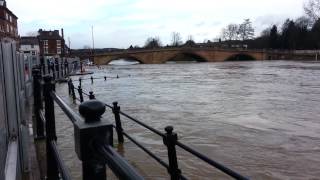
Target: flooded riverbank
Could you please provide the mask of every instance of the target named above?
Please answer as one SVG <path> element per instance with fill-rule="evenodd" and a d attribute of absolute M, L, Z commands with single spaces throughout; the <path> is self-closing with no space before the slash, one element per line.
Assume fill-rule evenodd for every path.
<path fill-rule="evenodd" d="M 110 104 L 114 101 L 118 101 L 123 111 L 161 131 L 168 125 L 173 125 L 181 141 L 206 154 L 213 159 L 252 179 L 317 179 L 320 175 L 320 80 L 320 64 L 307 62 L 273 61 L 263 61 L 261 62 L 238 62 L 179 64 L 112 66 L 104 66 L 100 69 L 90 69 L 95 72 L 93 77 L 114 76 L 119 75 L 120 79 L 96 80 L 92 85 L 89 79 L 83 82 L 83 89 L 87 91 L 94 90 L 97 99 Z M 57 129 L 59 146 L 74 177 L 79 178 L 81 174 L 81 164 L 75 159 L 73 141 L 73 127 L 57 109 Z M 168 179 L 167 171 L 131 143 L 126 141 L 122 150 L 123 155 L 149 179 Z M 178 148 L 179 165 L 183 173 L 191 179 L 211 179 L 215 177 L 222 179 L 228 178 Z M 123 118 L 124 129 L 166 161 L 166 150 L 162 143 L 162 139 L 141 128 L 128 120 Z M 69 100 L 66 84 L 57 85 L 57 92 L 63 96 L 65 100 Z M 103 117 L 113 122 L 113 114 L 108 110 Z"/>

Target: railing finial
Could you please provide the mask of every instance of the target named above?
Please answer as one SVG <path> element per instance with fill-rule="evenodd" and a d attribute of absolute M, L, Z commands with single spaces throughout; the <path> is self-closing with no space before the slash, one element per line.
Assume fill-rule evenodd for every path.
<path fill-rule="evenodd" d="M 80 103 L 79 110 L 80 114 L 85 118 L 85 122 L 88 123 L 90 123 L 100 121 L 100 119 L 101 115 L 106 111 L 104 103 L 101 102 L 96 100 L 90 100 L 85 102 L 84 101 L 81 105 Z"/>

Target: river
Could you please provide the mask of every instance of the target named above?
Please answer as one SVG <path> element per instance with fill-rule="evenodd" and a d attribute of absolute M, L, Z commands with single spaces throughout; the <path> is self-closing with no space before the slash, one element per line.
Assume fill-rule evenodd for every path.
<path fill-rule="evenodd" d="M 174 126 L 174 130 L 178 135 L 179 140 L 205 154 L 211 158 L 252 179 L 318 179 L 320 175 L 320 64 L 315 62 L 279 61 L 250 61 L 242 62 L 171 64 L 149 65 L 143 64 L 123 66 L 103 66 L 99 69 L 93 67 L 94 77 L 108 76 L 113 77 L 119 75 L 120 79 L 96 80 L 92 85 L 89 79 L 83 82 L 83 91 L 93 90 L 97 99 L 109 104 L 114 101 L 118 101 L 122 111 L 161 131 L 168 125 Z M 73 135 L 73 126 L 56 107 L 58 141 L 63 157 L 76 180 L 81 178 L 81 165 L 74 154 Z M 124 147 L 118 150 L 148 179 L 168 179 L 167 171 L 130 142 L 126 140 Z M 184 175 L 191 179 L 228 179 L 228 177 L 178 148 L 177 151 L 180 167 Z M 162 139 L 124 118 L 123 119 L 124 129 L 162 158 L 167 161 L 166 148 L 162 143 Z M 71 102 L 67 94 L 67 84 L 57 85 L 57 91 L 66 101 Z M 113 122 L 113 113 L 108 109 L 103 117 Z"/>

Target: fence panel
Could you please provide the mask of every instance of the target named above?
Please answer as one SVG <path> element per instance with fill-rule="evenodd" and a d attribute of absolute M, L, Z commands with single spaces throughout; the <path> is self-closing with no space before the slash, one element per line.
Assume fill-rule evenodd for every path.
<path fill-rule="evenodd" d="M 5 93 L 5 86 L 4 67 L 4 63 L 3 61 L 1 48 L 0 49 L 0 179 L 4 179 L 4 169 L 6 158 L 8 142 L 7 122 L 7 113 Z M 0 46 L 1 47 L 1 43 Z"/>

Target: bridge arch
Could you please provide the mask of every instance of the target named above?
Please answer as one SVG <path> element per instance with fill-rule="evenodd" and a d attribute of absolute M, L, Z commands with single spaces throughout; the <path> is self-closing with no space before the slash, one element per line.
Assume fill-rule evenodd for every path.
<path fill-rule="evenodd" d="M 234 54 L 233 54 L 229 56 L 224 60 L 226 61 L 254 61 L 258 59 L 252 55 L 245 53 L 236 53 Z"/>
<path fill-rule="evenodd" d="M 132 55 L 120 55 L 122 56 L 117 56 L 110 58 L 110 60 L 106 62 L 106 65 L 113 61 L 117 60 L 124 59 L 131 61 L 136 61 L 140 63 L 140 64 L 144 64 L 144 62 L 139 58 Z"/>
<path fill-rule="evenodd" d="M 163 63 L 169 62 L 172 61 L 177 61 L 175 62 L 181 61 L 185 61 L 183 62 L 189 61 L 206 62 L 208 62 L 208 60 L 204 57 L 203 56 L 198 54 L 199 53 L 191 52 L 178 52 L 173 55 L 172 55 L 163 61 Z"/>

